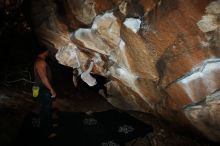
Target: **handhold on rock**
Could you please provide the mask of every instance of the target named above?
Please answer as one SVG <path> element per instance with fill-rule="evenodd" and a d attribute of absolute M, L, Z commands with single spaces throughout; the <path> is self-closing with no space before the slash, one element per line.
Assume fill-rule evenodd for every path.
<path fill-rule="evenodd" d="M 94 65 L 94 62 L 91 62 L 89 67 L 86 71 L 81 74 L 81 79 L 85 82 L 90 86 L 93 86 L 97 84 L 96 79 L 91 76 L 90 73 Z"/>

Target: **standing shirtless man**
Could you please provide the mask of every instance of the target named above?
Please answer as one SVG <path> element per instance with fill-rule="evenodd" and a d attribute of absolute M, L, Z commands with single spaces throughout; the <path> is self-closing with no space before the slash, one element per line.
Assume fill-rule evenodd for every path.
<path fill-rule="evenodd" d="M 35 77 L 35 81 L 37 86 L 39 86 L 40 90 L 39 89 L 40 105 L 40 121 L 41 137 L 43 141 L 43 142 L 47 142 L 47 139 L 52 137 L 56 136 L 55 133 L 52 132 L 52 99 L 56 97 L 56 93 L 52 86 L 51 81 L 51 71 L 46 61 L 46 59 L 48 55 L 49 51 L 45 50 L 38 55 L 34 65 Z"/>

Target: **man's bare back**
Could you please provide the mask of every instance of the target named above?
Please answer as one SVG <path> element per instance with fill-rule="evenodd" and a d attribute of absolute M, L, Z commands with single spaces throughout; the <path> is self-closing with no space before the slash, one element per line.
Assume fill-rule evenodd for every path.
<path fill-rule="evenodd" d="M 51 97 L 56 97 L 56 93 L 52 86 L 50 82 L 50 77 L 48 76 L 50 76 L 47 70 L 48 67 L 46 62 L 46 58 L 48 55 L 48 51 L 46 51 L 38 55 L 37 60 L 36 58 L 35 64 L 34 66 L 37 73 L 41 81 L 46 88 L 50 91 L 51 95 Z"/>

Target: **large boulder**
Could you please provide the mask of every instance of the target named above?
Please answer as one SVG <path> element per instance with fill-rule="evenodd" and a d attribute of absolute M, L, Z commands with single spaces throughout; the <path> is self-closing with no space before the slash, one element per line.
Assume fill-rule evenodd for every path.
<path fill-rule="evenodd" d="M 106 86 L 111 97 L 107 99 L 110 103 L 119 108 L 127 110 L 135 110 L 145 112 L 150 112 L 171 121 L 195 127 L 209 138 L 215 141 L 220 141 L 219 125 L 220 121 L 219 113 L 220 109 L 220 95 L 219 91 L 220 85 L 220 53 L 219 49 L 220 43 L 219 37 L 220 33 L 219 24 L 220 2 L 211 0 L 145 0 L 51 0 L 32 0 L 32 12 L 34 25 L 33 27 L 41 42 L 51 50 L 61 64 L 77 69 L 85 70 L 94 58 L 97 60 L 92 72 L 107 77 L 109 81 Z"/>

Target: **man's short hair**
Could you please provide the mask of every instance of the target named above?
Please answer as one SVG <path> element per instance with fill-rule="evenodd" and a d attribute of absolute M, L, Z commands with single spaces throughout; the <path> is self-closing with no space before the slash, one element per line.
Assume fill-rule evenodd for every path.
<path fill-rule="evenodd" d="M 37 53 L 35 54 L 39 55 L 45 52 L 46 50 L 47 52 L 47 48 L 42 46 L 39 46 L 35 48 Z"/>
<path fill-rule="evenodd" d="M 38 55 L 43 53 L 43 52 L 47 51 L 47 48 L 45 47 L 34 37 L 33 40 L 33 48 L 35 56 L 39 56 Z"/>

